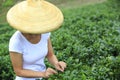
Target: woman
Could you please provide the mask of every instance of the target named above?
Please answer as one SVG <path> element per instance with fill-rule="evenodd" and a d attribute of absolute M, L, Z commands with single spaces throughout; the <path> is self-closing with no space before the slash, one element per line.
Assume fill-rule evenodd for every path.
<path fill-rule="evenodd" d="M 62 61 L 58 61 L 57 57 L 54 54 L 51 41 L 50 40 L 50 31 L 52 31 L 58 28 L 59 28 L 63 21 L 63 16 L 61 12 L 57 7 L 50 3 L 46 1 L 42 0 L 25 0 L 27 1 L 23 1 L 17 4 L 10 9 L 7 14 L 7 20 L 10 25 L 17 30 L 12 36 L 9 43 L 9 48 L 10 56 L 15 74 L 16 74 L 16 76 L 15 80 L 34 80 L 38 79 L 47 78 L 51 76 L 49 75 L 57 74 L 57 71 L 51 68 L 47 68 L 47 70 L 44 62 L 45 56 L 51 64 L 54 65 L 57 70 L 64 72 L 64 70 L 66 67 L 66 63 Z"/>

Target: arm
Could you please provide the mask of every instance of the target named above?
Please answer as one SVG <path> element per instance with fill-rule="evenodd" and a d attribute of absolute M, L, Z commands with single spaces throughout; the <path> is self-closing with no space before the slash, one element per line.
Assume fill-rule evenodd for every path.
<path fill-rule="evenodd" d="M 63 72 L 66 67 L 66 63 L 62 61 L 58 61 L 57 57 L 55 56 L 53 51 L 52 44 L 50 38 L 48 40 L 48 51 L 47 58 L 50 63 L 55 66 L 56 69 Z"/>
<path fill-rule="evenodd" d="M 39 77 L 47 78 L 51 75 L 54 74 L 58 73 L 57 72 L 51 68 L 48 68 L 46 71 L 42 72 L 36 71 L 25 69 L 23 69 L 23 65 L 21 64 L 23 64 L 22 60 L 23 62 L 22 56 L 23 55 L 16 52 L 10 52 L 10 56 L 12 63 L 14 71 L 17 76 L 31 78 L 41 78 Z"/>
<path fill-rule="evenodd" d="M 26 77 L 30 77 L 28 78 L 33 77 L 40 78 L 41 77 L 45 77 L 45 73 L 43 72 L 39 72 L 25 69 L 23 69 L 22 65 L 23 67 L 22 63 L 23 65 L 22 60 L 23 62 L 22 56 L 23 55 L 16 52 L 10 52 L 10 56 L 12 63 L 14 71 L 17 76 Z"/>

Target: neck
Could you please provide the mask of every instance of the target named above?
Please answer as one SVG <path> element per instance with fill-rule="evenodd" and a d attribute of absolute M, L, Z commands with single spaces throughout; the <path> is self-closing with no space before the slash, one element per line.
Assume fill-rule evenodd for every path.
<path fill-rule="evenodd" d="M 31 43 L 33 44 L 37 44 L 41 39 L 41 34 L 32 34 L 22 33 L 25 38 Z"/>

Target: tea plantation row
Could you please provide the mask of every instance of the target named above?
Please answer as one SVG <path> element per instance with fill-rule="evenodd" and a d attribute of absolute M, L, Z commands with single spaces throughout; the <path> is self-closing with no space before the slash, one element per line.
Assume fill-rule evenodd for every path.
<path fill-rule="evenodd" d="M 67 68 L 64 73 L 60 72 L 56 75 L 51 76 L 48 80 L 118 80 L 120 79 L 119 74 L 120 76 L 120 21 L 120 15 L 118 6 L 114 4 L 107 3 L 103 3 L 101 4 L 100 4 L 88 6 L 81 8 L 67 9 L 63 9 L 63 11 L 65 18 L 64 24 L 62 26 L 59 30 L 52 32 L 52 33 L 51 37 L 55 53 L 59 59 L 65 61 L 67 64 Z M 9 56 L 8 49 L 8 44 L 10 36 L 16 31 L 11 28 L 10 28 L 8 24 L 1 24 L 0 27 L 0 76 L 1 80 L 14 80 L 14 72 L 13 72 Z M 53 67 L 46 61 L 45 61 L 46 65 Z"/>

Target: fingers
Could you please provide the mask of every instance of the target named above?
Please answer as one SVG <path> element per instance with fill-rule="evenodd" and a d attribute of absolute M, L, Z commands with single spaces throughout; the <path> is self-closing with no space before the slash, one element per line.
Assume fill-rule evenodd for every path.
<path fill-rule="evenodd" d="M 47 71 L 48 72 L 52 74 L 57 74 L 57 73 L 54 69 L 50 68 L 48 68 Z"/>
<path fill-rule="evenodd" d="M 59 62 L 60 67 L 62 70 L 63 73 L 64 71 L 64 70 L 66 67 L 66 63 L 64 62 Z"/>
<path fill-rule="evenodd" d="M 51 75 L 56 74 L 58 73 L 54 70 L 55 69 L 49 68 L 45 71 L 45 78 L 47 78 Z"/>
<path fill-rule="evenodd" d="M 66 63 L 61 61 L 58 63 L 60 63 L 62 68 L 66 68 Z"/>
<path fill-rule="evenodd" d="M 56 64 L 56 69 L 60 71 L 64 72 L 64 70 L 66 67 L 66 63 L 61 61 Z"/>
<path fill-rule="evenodd" d="M 55 68 L 58 70 L 62 72 L 64 72 L 64 69 L 58 64 L 59 65 Z"/>
<path fill-rule="evenodd" d="M 61 61 L 57 63 L 56 62 L 55 67 L 56 69 L 62 72 L 64 72 L 64 71 L 66 67 L 66 63 Z M 55 69 L 49 68 L 45 71 L 45 78 L 48 78 L 50 75 L 57 74 L 57 71 L 53 70 Z"/>

